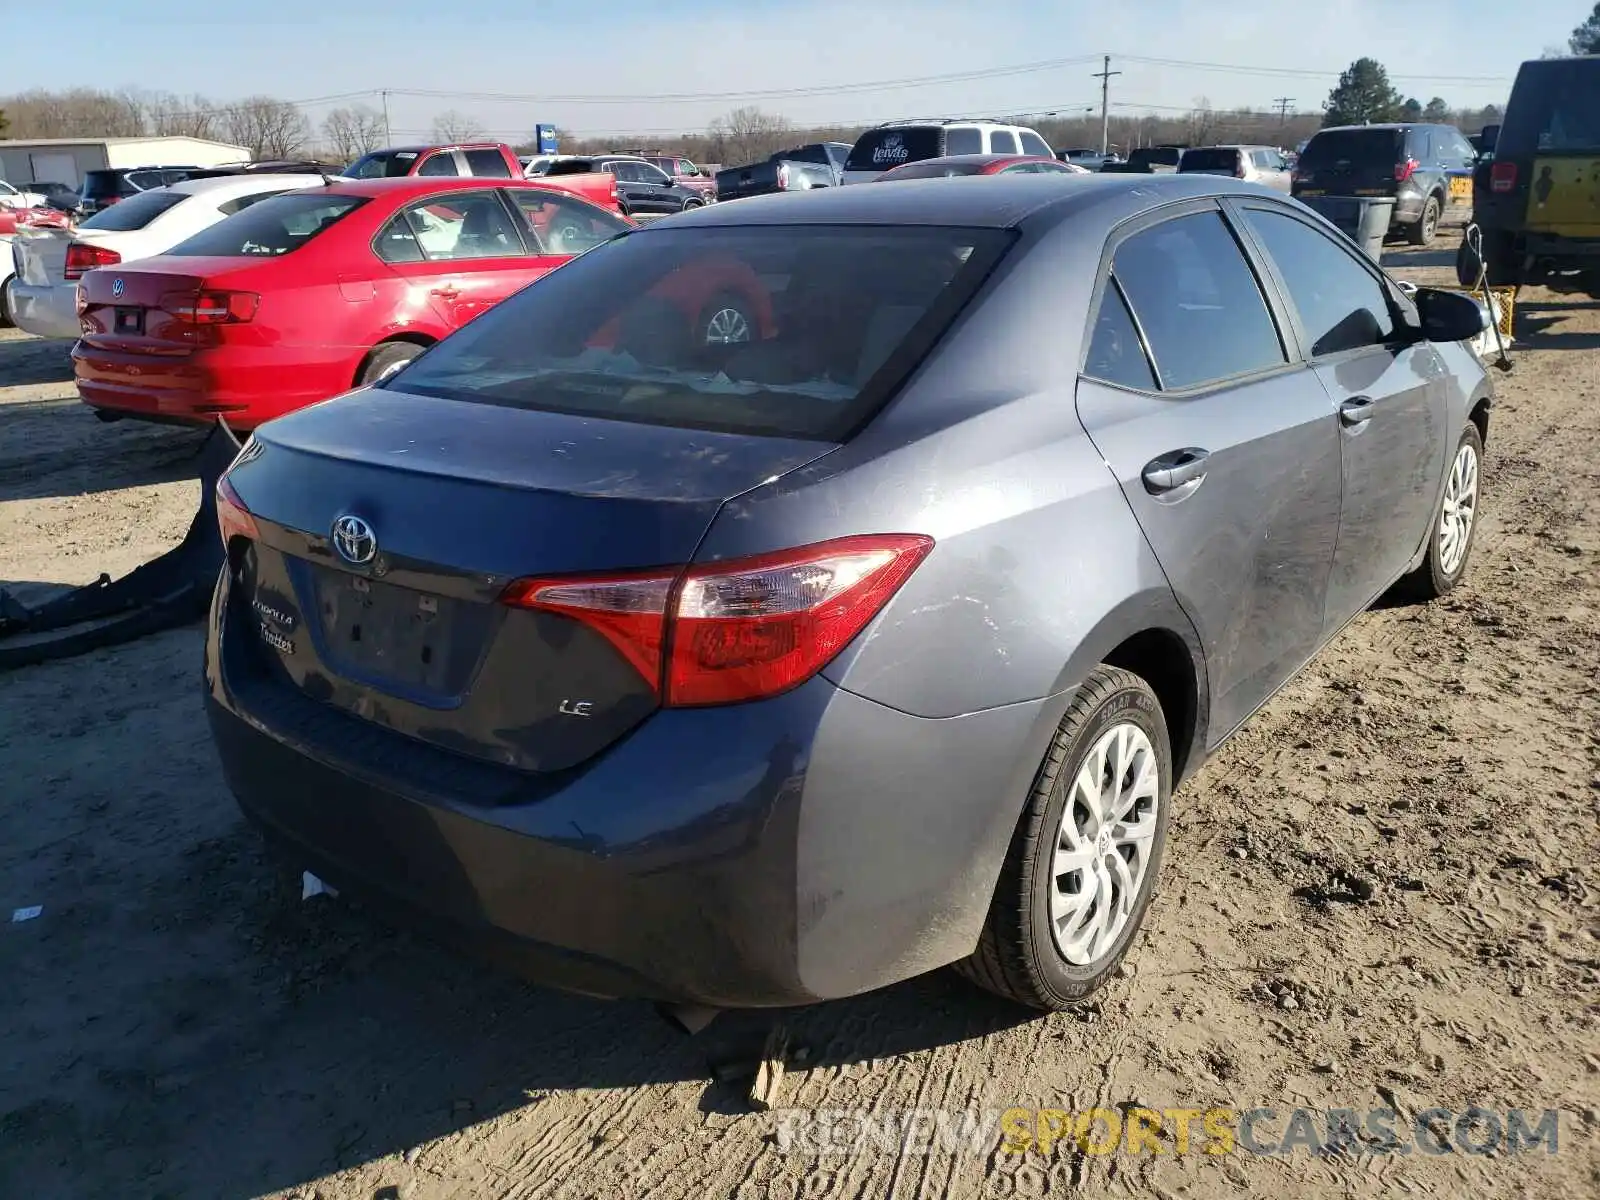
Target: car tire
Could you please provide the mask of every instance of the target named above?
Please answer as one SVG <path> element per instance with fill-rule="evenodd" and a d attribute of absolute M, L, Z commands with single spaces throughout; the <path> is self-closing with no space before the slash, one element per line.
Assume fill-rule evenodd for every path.
<path fill-rule="evenodd" d="M 1407 238 L 1411 245 L 1424 246 L 1431 244 L 1434 240 L 1442 209 L 1438 197 L 1431 194 L 1426 201 L 1418 221 L 1406 228 Z"/>
<path fill-rule="evenodd" d="M 682 207 L 681 211 L 688 212 L 699 208 L 704 205 L 704 201 L 696 198 L 689 198 L 684 201 Z"/>
<path fill-rule="evenodd" d="M 381 344 L 372 351 L 367 358 L 357 382 L 359 387 L 371 385 L 391 375 L 419 356 L 426 347 L 407 341 L 396 341 Z"/>
<path fill-rule="evenodd" d="M 1454 589 L 1462 580 L 1468 567 L 1480 508 L 1480 487 L 1483 446 L 1482 436 L 1476 424 L 1468 421 L 1447 469 L 1445 483 L 1428 533 L 1429 545 L 1422 563 L 1401 581 L 1401 591 L 1410 598 L 1424 602 L 1440 598 Z"/>
<path fill-rule="evenodd" d="M 13 312 L 12 288 L 14 283 L 14 276 L 8 276 L 4 281 L 0 281 L 0 328 L 14 327 L 15 319 Z"/>
<path fill-rule="evenodd" d="M 1058 726 L 1011 842 L 976 951 L 955 966 L 958 973 L 987 990 L 1035 1010 L 1058 1011 L 1080 1003 L 1099 990 L 1116 969 L 1139 931 L 1154 892 L 1166 840 L 1172 781 L 1172 758 L 1163 710 L 1149 684 L 1131 672 L 1101 664 L 1085 680 Z M 1109 755 L 1118 755 L 1115 805 L 1127 803 L 1132 823 L 1095 809 L 1113 766 Z M 1103 763 L 1091 797 L 1084 777 L 1097 756 Z M 1097 920 L 1103 924 L 1083 946 L 1076 939 Z M 1083 867 L 1062 871 L 1063 864 L 1081 860 Z M 1112 902 L 1103 909 L 1098 902 L 1103 890 Z M 1115 858 L 1128 864 L 1121 870 L 1107 866 Z M 1090 901 L 1080 899 L 1089 886 L 1096 892 Z M 1138 836 L 1119 839 L 1117 829 Z"/>
<path fill-rule="evenodd" d="M 755 340 L 755 324 L 747 301 L 734 293 L 724 292 L 715 297 L 702 309 L 695 326 L 698 345 L 722 345 L 741 344 Z"/>

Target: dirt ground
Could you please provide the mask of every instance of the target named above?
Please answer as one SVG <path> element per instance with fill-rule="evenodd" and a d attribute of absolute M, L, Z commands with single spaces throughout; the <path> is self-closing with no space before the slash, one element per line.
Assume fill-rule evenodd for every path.
<path fill-rule="evenodd" d="M 825 1158 L 784 1149 L 777 1115 L 746 1112 L 743 1081 L 718 1082 L 707 1067 L 759 1048 L 773 1015 L 730 1014 L 689 1040 L 640 1003 L 604 1004 L 535 989 L 379 924 L 345 901 L 286 893 L 226 794 L 201 715 L 199 627 L 0 677 L 0 912 L 42 904 L 40 916 L 0 929 L 0 1196 L 381 1198 L 1030 1196 L 1034 1194 L 1574 1197 L 1600 1191 L 1600 514 L 1600 302 L 1532 290 L 1520 298 L 1516 371 L 1499 377 L 1486 465 L 1485 508 L 1468 585 L 1437 607 L 1380 606 L 1357 621 L 1178 795 L 1161 891 L 1125 973 L 1086 1011 L 1043 1019 L 1009 1009 L 943 972 L 867 997 L 780 1014 L 810 1062 L 790 1072 L 782 1104 L 796 1108 L 1271 1107 L 1262 1140 L 1277 1140 L 1292 1108 L 1559 1110 L 1557 1153 L 1372 1155 L 1148 1153 L 1137 1155 L 870 1152 Z M 74 399 L 65 344 L 0 336 L 0 582 L 70 584 L 124 571 L 179 539 L 195 504 L 194 434 L 94 420 Z M 1452 246 L 1392 257 L 1402 277 L 1445 283 Z"/>

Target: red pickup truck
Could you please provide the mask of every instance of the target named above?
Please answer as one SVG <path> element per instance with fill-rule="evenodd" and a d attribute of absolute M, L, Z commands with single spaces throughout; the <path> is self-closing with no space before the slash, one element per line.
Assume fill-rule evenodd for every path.
<path fill-rule="evenodd" d="M 524 170 L 514 148 L 503 143 L 484 142 L 447 145 L 420 145 L 391 147 L 370 152 L 359 158 L 341 173 L 344 177 L 358 179 L 414 176 L 524 178 Z M 605 172 L 589 172 L 539 180 L 546 185 L 573 193 L 603 208 L 621 213 L 622 207 L 615 177 Z"/>

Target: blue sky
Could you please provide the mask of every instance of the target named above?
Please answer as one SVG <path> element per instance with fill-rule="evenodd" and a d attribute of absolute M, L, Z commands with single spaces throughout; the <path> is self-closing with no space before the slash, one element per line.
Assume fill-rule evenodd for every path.
<path fill-rule="evenodd" d="M 293 0 L 264 5 L 125 5 L 91 0 L 69 53 L 8 55 L 0 90 L 85 85 L 150 87 L 227 99 L 262 91 L 297 101 L 376 89 L 479 93 L 471 97 L 392 95 L 389 104 L 395 140 L 421 135 L 439 110 L 457 108 L 493 134 L 520 136 L 541 120 L 578 132 L 654 133 L 701 128 L 717 113 L 751 102 L 801 124 L 866 121 L 901 116 L 1098 108 L 1098 62 L 1069 62 L 1037 70 L 912 87 L 872 88 L 866 85 L 1113 53 L 1115 112 L 1159 106 L 1186 108 L 1202 95 L 1218 107 L 1268 108 L 1283 95 L 1315 111 L 1341 68 L 1363 53 L 1383 60 L 1401 91 L 1425 100 L 1436 93 L 1457 106 L 1501 102 L 1518 63 L 1564 41 L 1590 8 L 1589 0 L 1562 0 L 1521 10 L 1509 26 L 1500 0 L 1189 0 L 990 0 L 982 5 L 894 0 L 615 0 L 607 4 L 493 0 L 335 0 L 324 6 Z M 1134 61 L 1132 57 L 1252 67 L 1253 73 Z M 660 96 L 747 93 L 736 97 L 672 100 Z M 340 101 L 305 106 L 313 122 Z M 774 97 L 771 92 L 796 88 L 811 94 Z"/>

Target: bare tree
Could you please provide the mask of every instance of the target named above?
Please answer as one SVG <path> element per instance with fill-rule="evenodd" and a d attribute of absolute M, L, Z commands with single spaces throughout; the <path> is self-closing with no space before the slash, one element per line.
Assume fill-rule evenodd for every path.
<path fill-rule="evenodd" d="M 333 109 L 327 115 L 322 124 L 323 139 L 339 160 L 348 163 L 368 152 L 380 148 L 384 143 L 385 125 L 382 113 L 366 105 L 355 105 Z"/>
<path fill-rule="evenodd" d="M 128 97 L 91 88 L 76 88 L 59 92 L 38 89 L 5 98 L 4 104 L 11 127 L 9 133 L 12 138 L 92 137 L 138 136 L 144 133 L 141 113 Z"/>
<path fill-rule="evenodd" d="M 198 94 L 185 96 L 163 91 L 138 91 L 129 94 L 129 100 L 140 110 L 144 133 L 155 136 L 180 136 L 216 140 L 222 133 L 222 119 L 217 106 L 207 98 Z"/>
<path fill-rule="evenodd" d="M 255 159 L 293 158 L 304 152 L 310 137 L 310 126 L 305 116 L 290 102 L 258 94 L 228 106 L 223 110 L 223 126 L 230 141 L 247 147 Z"/>
<path fill-rule="evenodd" d="M 1217 128 L 1217 117 L 1208 98 L 1202 96 L 1194 99 L 1194 107 L 1189 115 L 1187 144 L 1197 146 L 1207 145 L 1215 135 Z"/>
<path fill-rule="evenodd" d="M 432 123 L 432 130 L 434 141 L 442 143 L 456 143 L 481 139 L 484 135 L 484 130 L 480 121 L 476 118 L 454 109 L 439 114 Z"/>
<path fill-rule="evenodd" d="M 789 144 L 794 134 L 793 126 L 782 116 L 767 113 L 757 107 L 746 106 L 714 119 L 708 129 L 708 153 L 723 163 L 742 164 L 763 159 Z"/>

